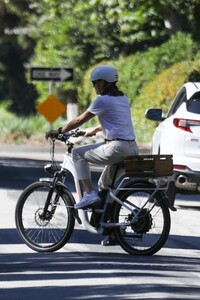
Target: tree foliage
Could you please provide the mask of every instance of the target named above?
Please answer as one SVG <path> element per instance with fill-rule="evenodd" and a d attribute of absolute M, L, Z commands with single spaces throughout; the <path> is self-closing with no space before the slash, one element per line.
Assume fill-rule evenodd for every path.
<path fill-rule="evenodd" d="M 160 44 L 168 39 L 171 35 L 180 31 L 188 33 L 195 33 L 196 26 L 199 21 L 199 17 L 196 13 L 200 6 L 197 0 L 176 0 L 172 2 L 171 0 L 120 0 L 87 0 L 83 1 L 79 0 L 60 0 L 58 5 L 58 0 L 42 0 L 46 3 L 45 11 L 48 6 L 48 16 L 45 18 L 40 31 L 40 38 L 38 41 L 38 53 L 43 52 L 47 58 L 50 51 L 55 50 L 57 56 L 61 55 L 60 59 L 65 61 L 70 60 L 74 66 L 79 66 L 83 69 L 104 59 L 115 59 L 122 55 L 128 55 L 140 51 L 146 50 L 150 47 Z"/>

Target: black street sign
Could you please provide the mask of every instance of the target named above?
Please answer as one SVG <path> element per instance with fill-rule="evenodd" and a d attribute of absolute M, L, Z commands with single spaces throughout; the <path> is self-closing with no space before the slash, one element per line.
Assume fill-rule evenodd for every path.
<path fill-rule="evenodd" d="M 31 80 L 44 81 L 72 81 L 73 79 L 73 69 L 71 68 L 44 68 L 34 67 L 30 69 L 31 73 Z"/>

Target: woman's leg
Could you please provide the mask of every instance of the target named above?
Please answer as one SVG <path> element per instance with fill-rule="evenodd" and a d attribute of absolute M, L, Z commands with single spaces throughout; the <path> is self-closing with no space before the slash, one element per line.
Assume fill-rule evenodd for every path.
<path fill-rule="evenodd" d="M 89 165 L 90 160 L 85 159 L 84 157 L 85 153 L 96 148 L 100 146 L 100 144 L 94 144 L 85 146 L 81 147 L 75 148 L 73 150 L 72 156 L 74 163 L 76 171 L 77 178 L 82 187 L 85 192 L 90 193 L 92 190 L 93 192 L 93 187 L 91 178 L 91 174 L 90 170 Z"/>
<path fill-rule="evenodd" d="M 74 206 L 77 209 L 81 209 L 90 205 L 92 205 L 97 202 L 100 201 L 100 197 L 98 196 L 97 192 L 94 191 L 91 178 L 91 174 L 89 166 L 89 160 L 85 159 L 84 157 L 85 153 L 92 150 L 93 149 L 98 147 L 98 145 L 88 145 L 83 147 L 75 148 L 73 151 L 72 156 L 75 166 L 77 178 L 78 179 L 80 184 L 83 188 L 84 192 L 83 196 L 79 203 Z"/>
<path fill-rule="evenodd" d="M 137 146 L 136 142 L 130 142 L 132 143 L 124 142 L 117 142 L 115 152 L 112 157 L 109 161 L 109 165 L 106 165 L 99 179 L 98 184 L 100 190 L 108 188 L 112 183 L 114 176 L 116 176 L 115 181 L 119 180 L 124 173 L 124 170 L 122 166 L 121 168 L 118 164 L 124 160 L 124 157 L 134 155 L 139 155 L 138 147 Z"/>

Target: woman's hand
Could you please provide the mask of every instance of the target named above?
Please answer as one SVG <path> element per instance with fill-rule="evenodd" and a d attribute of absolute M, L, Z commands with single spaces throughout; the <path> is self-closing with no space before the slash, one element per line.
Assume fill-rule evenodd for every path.
<path fill-rule="evenodd" d="M 89 128 L 84 131 L 86 132 L 84 136 L 88 137 L 96 135 L 97 132 L 102 131 L 102 129 L 101 125 L 96 126 L 98 127 L 93 128 Z"/>
<path fill-rule="evenodd" d="M 52 130 L 54 129 L 50 130 L 49 131 L 45 133 L 45 137 L 46 139 L 51 138 L 55 138 L 60 134 L 58 130 Z"/>
<path fill-rule="evenodd" d="M 85 130 L 85 135 L 83 136 L 87 137 L 90 137 L 96 135 L 96 131 L 95 128 L 89 128 Z"/>

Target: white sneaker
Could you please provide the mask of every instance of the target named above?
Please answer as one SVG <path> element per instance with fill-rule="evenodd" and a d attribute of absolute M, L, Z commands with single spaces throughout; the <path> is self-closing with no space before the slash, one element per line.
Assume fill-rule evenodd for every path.
<path fill-rule="evenodd" d="M 92 205 L 100 201 L 101 200 L 97 193 L 98 192 L 93 191 L 89 194 L 85 192 L 84 193 L 82 198 L 79 203 L 75 204 L 74 207 L 76 209 L 81 209 L 90 205 Z"/>

